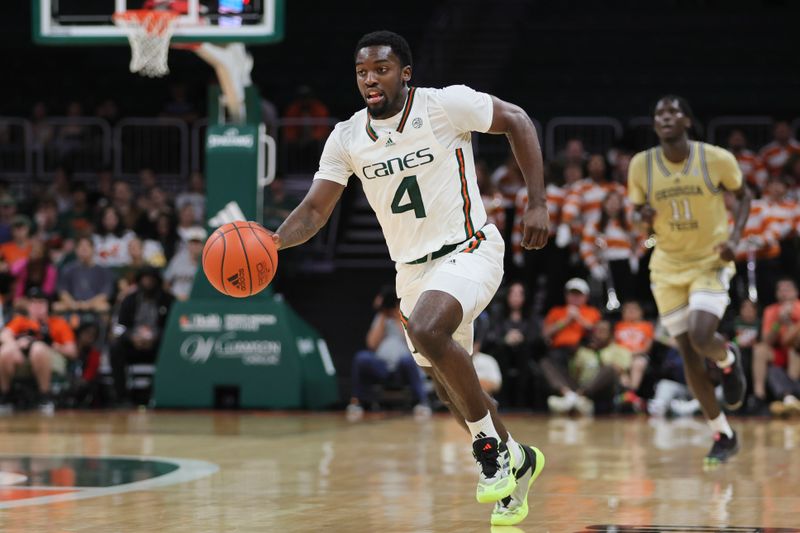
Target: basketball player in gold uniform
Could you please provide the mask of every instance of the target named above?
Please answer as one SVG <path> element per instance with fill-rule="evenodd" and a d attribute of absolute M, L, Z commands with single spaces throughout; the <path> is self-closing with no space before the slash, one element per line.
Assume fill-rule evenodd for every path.
<path fill-rule="evenodd" d="M 746 386 L 741 357 L 735 345 L 726 342 L 716 330 L 729 302 L 729 282 L 734 273 L 734 252 L 749 213 L 751 199 L 734 156 L 722 148 L 689 139 L 688 132 L 692 125 L 692 114 L 686 100 L 675 96 L 665 96 L 657 102 L 654 112 L 654 129 L 660 141 L 659 146 L 636 154 L 629 167 L 628 196 L 636 208 L 636 217 L 656 235 L 656 245 L 650 263 L 651 285 L 662 323 L 676 341 L 683 360 L 687 384 L 699 402 L 714 434 L 714 443 L 705 460 L 707 464 L 723 462 L 738 451 L 738 441 L 714 395 L 714 386 L 707 372 L 704 359 L 709 359 L 721 369 L 725 408 L 735 410 L 742 406 Z M 723 198 L 723 191 L 731 191 L 738 200 L 734 210 L 734 229 L 729 234 L 728 217 Z"/>

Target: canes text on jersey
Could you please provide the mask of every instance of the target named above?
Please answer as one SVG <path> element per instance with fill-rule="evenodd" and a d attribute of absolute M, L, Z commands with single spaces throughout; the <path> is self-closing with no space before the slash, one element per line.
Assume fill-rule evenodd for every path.
<path fill-rule="evenodd" d="M 362 173 L 366 179 L 373 179 L 390 175 L 404 170 L 421 166 L 430 163 L 434 161 L 434 157 L 429 146 L 413 152 L 411 152 L 401 157 L 395 157 L 382 162 L 366 165 L 362 168 Z"/>

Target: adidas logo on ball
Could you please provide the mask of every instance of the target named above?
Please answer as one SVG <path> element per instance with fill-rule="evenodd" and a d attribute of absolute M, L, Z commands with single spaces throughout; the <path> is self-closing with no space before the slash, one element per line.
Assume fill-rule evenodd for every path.
<path fill-rule="evenodd" d="M 237 273 L 227 279 L 229 283 L 235 287 L 243 292 L 247 292 L 246 282 L 244 276 L 244 270 L 240 269 Z"/>

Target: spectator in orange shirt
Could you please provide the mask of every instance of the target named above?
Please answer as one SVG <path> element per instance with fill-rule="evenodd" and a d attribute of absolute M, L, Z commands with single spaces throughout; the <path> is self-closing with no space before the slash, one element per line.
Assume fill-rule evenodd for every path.
<path fill-rule="evenodd" d="M 295 100 L 289 104 L 284 114 L 284 118 L 298 119 L 327 119 L 330 115 L 328 109 L 323 102 L 316 97 L 309 86 L 303 85 L 298 88 Z M 287 126 L 284 131 L 284 139 L 288 142 L 301 142 L 314 141 L 321 142 L 325 140 L 330 128 L 324 120 L 313 124 L 293 125 Z"/>
<path fill-rule="evenodd" d="M 10 266 L 21 259 L 25 259 L 29 256 L 31 248 L 31 241 L 30 237 L 31 223 L 30 219 L 24 215 L 16 215 L 12 221 L 12 240 L 4 244 L 0 245 L 0 254 L 3 260 Z"/>
<path fill-rule="evenodd" d="M 759 156 L 747 148 L 747 140 L 741 129 L 735 129 L 730 132 L 728 139 L 728 148 L 730 152 L 734 154 L 743 176 L 748 184 L 759 194 L 765 187 L 768 174 L 766 167 Z"/>
<path fill-rule="evenodd" d="M 797 286 L 792 278 L 783 278 L 777 281 L 776 290 L 777 302 L 767 307 L 764 311 L 762 325 L 762 341 L 753 348 L 753 392 L 756 404 L 763 406 L 766 402 L 767 385 L 778 403 L 769 407 L 776 415 L 788 412 L 800 413 L 800 391 L 797 386 L 800 375 L 800 303 Z"/>
<path fill-rule="evenodd" d="M 328 120 L 330 116 L 329 111 L 323 102 L 316 98 L 310 87 L 304 85 L 298 88 L 296 98 L 286 109 L 283 118 L 288 123 L 283 130 L 283 139 L 289 151 L 291 160 L 298 166 L 307 165 L 309 161 L 314 161 L 318 159 L 321 152 L 321 148 L 330 130 Z"/>
<path fill-rule="evenodd" d="M 623 304 L 622 311 L 622 320 L 616 324 L 614 331 L 615 342 L 627 349 L 634 355 L 630 370 L 628 383 L 621 383 L 631 392 L 623 398 L 625 402 L 636 405 L 641 403 L 635 393 L 639 388 L 648 365 L 650 352 L 654 338 L 654 326 L 650 321 L 644 320 L 642 306 L 636 301 L 628 301 Z"/>
<path fill-rule="evenodd" d="M 19 372 L 28 371 L 33 373 L 38 387 L 40 411 L 47 414 L 52 413 L 54 405 L 50 395 L 51 377 L 53 372 L 61 374 L 66 373 L 66 359 L 74 359 L 77 354 L 74 332 L 63 318 L 49 315 L 49 300 L 39 287 L 32 287 L 26 294 L 28 301 L 28 316 L 16 315 L 0 333 L 0 410 L 9 411 L 12 407 L 10 395 L 12 378 Z"/>
<path fill-rule="evenodd" d="M 759 155 L 766 166 L 770 175 L 779 175 L 790 157 L 794 154 L 800 154 L 800 142 L 792 137 L 792 131 L 789 122 L 785 120 L 780 120 L 774 123 L 773 135 L 774 140 L 762 148 Z"/>
<path fill-rule="evenodd" d="M 567 373 L 570 360 L 582 340 L 586 335 L 601 318 L 600 312 L 588 304 L 590 289 L 588 283 L 580 278 L 571 278 L 565 285 L 565 293 L 566 305 L 554 307 L 549 311 L 545 317 L 543 328 L 543 336 L 549 347 L 546 356 L 542 362 L 542 366 L 549 365 L 557 367 L 563 373 Z"/>

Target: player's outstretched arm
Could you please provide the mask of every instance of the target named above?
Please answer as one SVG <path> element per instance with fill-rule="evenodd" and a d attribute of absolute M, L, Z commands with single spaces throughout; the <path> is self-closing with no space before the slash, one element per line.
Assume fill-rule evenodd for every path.
<path fill-rule="evenodd" d="M 543 159 L 535 127 L 527 113 L 518 106 L 493 97 L 493 118 L 489 133 L 506 135 L 526 182 L 528 190 L 528 206 L 523 216 L 523 236 L 521 244 L 524 249 L 540 249 L 547 244 L 549 216 L 547 212 L 545 190 L 543 175 Z"/>
<path fill-rule="evenodd" d="M 325 224 L 329 218 L 344 189 L 344 185 L 325 179 L 315 179 L 311 187 L 300 205 L 293 210 L 273 235 L 273 239 L 278 249 L 284 249 L 304 243 L 316 234 Z"/>

